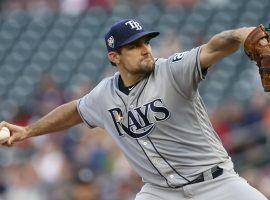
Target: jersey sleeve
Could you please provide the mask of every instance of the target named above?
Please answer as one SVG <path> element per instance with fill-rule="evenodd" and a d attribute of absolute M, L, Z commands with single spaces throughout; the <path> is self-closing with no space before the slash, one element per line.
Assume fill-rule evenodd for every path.
<path fill-rule="evenodd" d="M 188 98 L 192 97 L 196 92 L 198 88 L 199 83 L 206 78 L 205 77 L 207 71 L 203 72 L 202 72 L 200 64 L 200 57 L 199 59 L 201 47 L 197 47 L 189 51 L 175 54 L 168 58 L 168 63 L 172 78 L 172 80 L 176 86 L 176 87 L 182 94 Z"/>
<path fill-rule="evenodd" d="M 100 109 L 99 105 L 102 105 L 100 96 L 101 96 L 100 92 L 98 91 L 101 91 L 100 84 L 94 88 L 91 92 L 81 98 L 77 100 L 77 108 L 80 115 L 83 121 L 91 128 L 99 127 L 104 128 L 102 117 L 101 109 Z"/>

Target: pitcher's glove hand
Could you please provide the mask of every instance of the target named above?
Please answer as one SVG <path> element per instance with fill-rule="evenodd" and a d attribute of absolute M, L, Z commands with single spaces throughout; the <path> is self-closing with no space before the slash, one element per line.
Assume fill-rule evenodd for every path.
<path fill-rule="evenodd" d="M 265 92 L 270 92 L 270 36 L 263 25 L 260 25 L 252 31 L 247 37 L 244 43 L 244 50 L 251 60 L 254 60 L 259 68 L 259 71 L 263 87 Z"/>

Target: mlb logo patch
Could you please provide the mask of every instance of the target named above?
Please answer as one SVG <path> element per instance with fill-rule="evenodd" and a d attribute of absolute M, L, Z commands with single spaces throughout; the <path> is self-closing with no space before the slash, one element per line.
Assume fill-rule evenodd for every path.
<path fill-rule="evenodd" d="M 114 48 L 114 37 L 112 36 L 108 38 L 107 43 L 108 41 L 108 46 L 112 48 Z"/>
<path fill-rule="evenodd" d="M 185 53 L 185 52 L 181 53 L 176 53 L 173 58 L 171 62 L 173 63 L 174 62 L 178 62 L 179 61 L 184 57 Z"/>

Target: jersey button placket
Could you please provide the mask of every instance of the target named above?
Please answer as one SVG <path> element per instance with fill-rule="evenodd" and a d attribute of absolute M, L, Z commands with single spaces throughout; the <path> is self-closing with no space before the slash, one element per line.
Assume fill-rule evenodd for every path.
<path fill-rule="evenodd" d="M 172 174 L 168 177 L 170 177 L 170 179 L 174 179 L 174 175 Z"/>

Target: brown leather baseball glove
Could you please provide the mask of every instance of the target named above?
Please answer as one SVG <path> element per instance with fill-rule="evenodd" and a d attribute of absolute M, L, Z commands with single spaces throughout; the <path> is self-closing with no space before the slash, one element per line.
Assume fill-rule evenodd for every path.
<path fill-rule="evenodd" d="M 265 92 L 270 92 L 270 36 L 263 25 L 260 25 L 252 31 L 247 37 L 244 43 L 244 50 L 251 60 L 254 60 L 259 68 L 259 71 L 263 87 Z"/>

